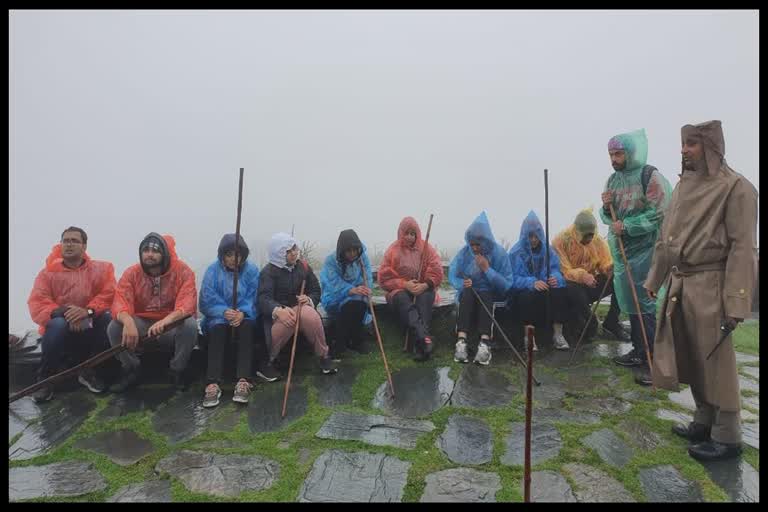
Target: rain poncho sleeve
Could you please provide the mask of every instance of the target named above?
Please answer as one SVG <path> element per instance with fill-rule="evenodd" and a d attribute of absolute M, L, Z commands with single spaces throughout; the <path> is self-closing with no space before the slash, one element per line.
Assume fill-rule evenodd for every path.
<path fill-rule="evenodd" d="M 205 316 L 204 325 L 208 328 L 215 325 L 228 323 L 223 315 L 225 311 L 232 308 L 234 273 L 226 270 L 220 261 L 216 261 L 209 266 L 202 281 L 199 299 L 199 310 Z M 238 277 L 238 299 L 237 310 L 241 311 L 246 319 L 255 320 L 258 316 L 258 312 L 255 306 L 255 300 L 258 292 L 259 276 L 259 269 L 246 260 L 239 272 Z"/>
<path fill-rule="evenodd" d="M 666 179 L 658 171 L 654 171 L 651 176 L 646 189 L 645 197 L 640 199 L 642 206 L 623 211 L 616 210 L 617 219 L 622 221 L 626 234 L 631 237 L 637 237 L 647 234 L 658 234 L 664 213 L 671 198 L 671 187 Z M 611 224 L 612 220 L 609 209 L 601 208 L 600 212 L 601 218 L 605 224 Z M 610 180 L 604 191 L 613 190 Z M 642 195 L 642 182 L 638 190 Z"/>
<path fill-rule="evenodd" d="M 518 242 L 510 250 L 508 256 L 512 271 L 512 288 L 516 290 L 534 290 L 535 281 L 547 281 L 547 269 L 544 249 L 540 249 L 536 252 L 532 249 L 529 239 L 529 233 L 535 233 L 540 242 L 539 247 L 543 248 L 546 238 L 542 225 L 535 213 L 531 211 L 523 222 Z M 556 251 L 550 245 L 549 250 L 549 275 L 557 280 L 557 287 L 565 287 L 565 280 L 560 270 L 560 260 Z"/>
<path fill-rule="evenodd" d="M 364 300 L 362 295 L 350 295 L 349 291 L 358 286 L 363 286 L 363 277 L 360 267 L 360 260 L 364 265 L 367 278 L 367 286 L 371 289 L 372 268 L 364 246 L 359 259 L 347 265 L 343 275 L 336 253 L 329 254 L 320 273 L 321 301 L 326 311 L 331 315 L 338 314 L 342 306 L 352 300 Z"/>

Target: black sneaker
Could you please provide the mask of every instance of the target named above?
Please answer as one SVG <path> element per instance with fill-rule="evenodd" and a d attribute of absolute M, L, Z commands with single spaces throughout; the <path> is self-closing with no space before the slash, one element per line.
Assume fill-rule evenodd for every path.
<path fill-rule="evenodd" d="M 738 457 L 742 452 L 742 447 L 741 443 L 726 444 L 713 440 L 703 442 L 693 445 L 688 448 L 689 455 L 694 458 L 701 461 L 715 461 Z"/>
<path fill-rule="evenodd" d="M 78 377 L 78 382 L 89 390 L 93 393 L 101 393 L 105 391 L 106 387 L 103 381 L 90 369 L 84 369 Z"/>
<path fill-rule="evenodd" d="M 49 401 L 53 398 L 54 394 L 52 388 L 48 387 L 49 386 L 44 386 L 36 391 L 31 395 L 33 400 L 37 403 L 43 403 Z"/>
<path fill-rule="evenodd" d="M 635 372 L 634 379 L 636 383 L 645 386 L 651 386 L 653 382 L 651 373 L 647 365 L 648 364 L 642 364 Z"/>
<path fill-rule="evenodd" d="M 256 375 L 262 379 L 268 382 L 273 382 L 281 378 L 281 373 L 277 370 L 270 364 L 263 365 L 257 370 Z"/>
<path fill-rule="evenodd" d="M 113 393 L 121 393 L 134 386 L 138 383 L 139 379 L 139 370 L 123 370 L 121 378 L 115 383 L 110 386 L 109 391 Z"/>
<path fill-rule="evenodd" d="M 333 362 L 330 357 L 325 357 L 320 359 L 320 366 L 323 374 L 334 374 L 338 372 L 338 369 Z"/>
<path fill-rule="evenodd" d="M 608 334 L 611 337 L 620 341 L 625 342 L 631 341 L 629 336 L 619 322 L 603 322 L 602 327 L 604 332 Z"/>
<path fill-rule="evenodd" d="M 643 360 L 639 356 L 634 350 L 632 350 L 626 354 L 613 358 L 613 362 L 619 365 L 627 367 L 635 367 L 643 365 Z"/>

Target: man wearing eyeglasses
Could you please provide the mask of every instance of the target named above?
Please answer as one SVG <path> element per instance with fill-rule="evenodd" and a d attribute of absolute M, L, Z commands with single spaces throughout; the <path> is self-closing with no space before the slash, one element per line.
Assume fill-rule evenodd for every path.
<path fill-rule="evenodd" d="M 106 349 L 107 327 L 111 319 L 109 309 L 113 300 L 115 289 L 115 277 L 112 263 L 91 259 L 86 252 L 87 246 L 87 234 L 82 228 L 72 226 L 65 229 L 61 236 L 61 242 L 56 244 L 47 259 L 45 268 L 37 275 L 28 302 L 31 318 L 40 326 L 39 331 L 42 335 L 42 363 L 37 377 L 41 380 L 49 377 L 64 366 L 78 363 Z M 105 388 L 103 381 L 95 371 L 88 369 L 80 373 L 78 381 L 94 393 L 101 393 Z M 53 396 L 53 388 L 44 386 L 33 395 L 34 400 L 40 402 L 50 400 Z"/>
<path fill-rule="evenodd" d="M 140 374 L 140 359 L 136 356 L 146 348 L 138 343 L 140 337 L 158 335 L 158 338 L 144 342 L 171 349 L 173 353 L 170 363 L 170 379 L 179 388 L 185 388 L 183 373 L 189 362 L 197 337 L 197 323 L 194 317 L 197 309 L 197 293 L 194 274 L 190 267 L 176 256 L 174 237 L 151 232 L 143 239 L 139 249 L 140 263 L 127 268 L 118 283 L 112 310 L 113 319 L 108 328 L 108 337 L 112 346 L 124 345 L 127 349 L 117 356 L 122 366 L 122 378 L 110 387 L 110 391 L 121 393 L 138 382 Z M 165 327 L 186 315 L 192 315 L 179 326 L 167 332 Z"/>

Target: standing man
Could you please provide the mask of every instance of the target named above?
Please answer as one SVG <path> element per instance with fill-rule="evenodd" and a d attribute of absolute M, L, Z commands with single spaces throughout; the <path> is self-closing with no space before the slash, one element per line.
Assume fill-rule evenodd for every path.
<path fill-rule="evenodd" d="M 112 346 L 123 345 L 128 348 L 117 356 L 122 366 L 122 379 L 109 388 L 114 392 L 121 392 L 137 383 L 141 364 L 135 352 L 145 350 L 138 343 L 140 337 L 159 335 L 159 339 L 145 342 L 171 347 L 173 354 L 170 364 L 170 377 L 173 384 L 180 388 L 184 387 L 182 375 L 188 364 L 197 338 L 197 323 L 194 317 L 197 309 L 197 294 L 194 274 L 190 267 L 176 256 L 174 238 L 169 235 L 162 236 L 152 231 L 143 239 L 139 246 L 140 263 L 126 269 L 118 283 L 112 310 L 113 319 L 108 328 L 109 340 Z M 193 315 L 171 331 L 165 332 L 167 326 L 186 315 Z"/>
<path fill-rule="evenodd" d="M 670 200 L 671 186 L 656 168 L 646 164 L 648 147 L 645 131 L 641 129 L 632 132 L 615 136 L 608 142 L 608 150 L 614 172 L 609 178 L 602 195 L 603 207 L 600 212 L 601 220 L 610 226 L 608 240 L 614 263 L 614 286 L 620 309 L 629 315 L 633 348 L 628 354 L 614 358 L 615 363 L 624 366 L 641 368 L 635 379 L 639 384 L 650 385 L 651 381 L 640 322 L 644 324 L 651 357 L 653 353 L 656 308 L 655 301 L 645 293 L 643 286 L 650 267 L 653 251 L 665 210 Z M 617 238 L 621 237 L 640 306 L 640 315 L 634 301 L 627 272 Z M 613 205 L 617 221 L 613 223 L 609 205 Z"/>
<path fill-rule="evenodd" d="M 740 393 L 734 348 L 730 336 L 706 359 L 721 337 L 721 325 L 731 330 L 749 314 L 757 272 L 756 235 L 758 192 L 748 180 L 728 166 L 724 158 L 725 146 L 720 120 L 682 126 L 682 173 L 672 195 L 672 206 L 665 220 L 645 286 L 649 297 L 654 297 L 663 284 L 666 290 L 660 310 L 656 355 L 653 362 L 654 383 L 659 387 L 677 391 L 680 382 L 689 384 L 697 407 L 692 423 L 673 426 L 673 432 L 690 440 L 689 455 L 700 460 L 719 460 L 738 456 L 741 452 Z"/>
<path fill-rule="evenodd" d="M 38 273 L 28 300 L 28 305 L 31 317 L 40 326 L 39 331 L 42 335 L 42 362 L 39 372 L 40 381 L 48 377 L 65 364 L 65 359 L 71 357 L 76 364 L 106 349 L 106 330 L 111 319 L 109 311 L 115 292 L 115 277 L 112 263 L 91 259 L 86 252 L 88 236 L 80 227 L 70 226 L 63 231 L 60 243 L 55 245 L 47 259 L 45 268 Z M 78 377 L 78 381 L 94 393 L 102 392 L 106 386 L 94 370 L 86 369 Z M 54 396 L 51 387 L 43 387 L 32 396 L 34 400 L 40 402 L 49 400 Z"/>

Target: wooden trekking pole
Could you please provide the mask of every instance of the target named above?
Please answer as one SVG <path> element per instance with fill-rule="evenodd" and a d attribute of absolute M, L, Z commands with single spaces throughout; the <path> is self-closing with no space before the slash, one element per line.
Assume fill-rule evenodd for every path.
<path fill-rule="evenodd" d="M 626 274 L 628 279 L 634 303 L 639 317 L 639 321 L 646 354 L 649 371 L 653 375 L 653 370 L 648 341 L 639 301 L 631 273 L 631 271 L 625 251 L 621 235 L 615 234 L 620 250 L 626 270 Z M 617 222 L 616 215 L 614 209 L 613 204 L 609 204 L 610 213 L 613 223 Z M 656 388 L 652 381 L 651 385 L 654 392 L 655 392 Z"/>
<path fill-rule="evenodd" d="M 427 252 L 428 242 L 430 234 L 432 223 L 433 218 L 433 214 L 430 214 L 430 216 L 422 253 L 420 257 L 419 265 L 417 273 L 417 281 L 421 282 L 422 276 L 422 271 L 424 263 L 424 258 Z M 404 353 L 408 351 L 410 328 L 407 328 L 405 338 L 403 349 Z M 416 302 L 416 296 L 414 296 L 412 303 L 415 304 Z"/>
<path fill-rule="evenodd" d="M 594 303 L 591 309 L 590 315 L 585 325 L 572 353 L 567 365 L 565 365 L 569 367 L 576 353 L 589 326 L 599 304 L 601 299 L 604 295 L 608 285 L 612 279 L 612 275 L 611 277 L 607 278 L 602 290 L 598 298 Z"/>
<path fill-rule="evenodd" d="M 281 418 L 284 418 L 286 413 L 287 402 L 294 361 L 301 315 L 301 311 L 304 305 L 298 304 L 291 351 L 288 375 L 287 377 L 282 407 Z M 305 276 L 302 282 L 299 295 L 300 296 L 304 295 L 306 280 L 306 276 L 307 268 L 306 263 L 302 262 L 305 272 Z"/>
<path fill-rule="evenodd" d="M 241 221 L 242 201 L 243 180 L 244 172 L 244 168 L 240 168 L 239 173 L 238 198 L 236 222 L 235 243 L 234 253 L 235 261 L 235 265 L 233 277 L 233 304 L 232 309 L 237 311 L 237 296 L 239 272 L 239 246 Z M 239 330 L 235 327 L 231 327 L 232 335 L 232 339 L 237 341 Z"/>
<path fill-rule="evenodd" d="M 49 377 L 26 388 L 25 388 L 9 397 L 9 404 L 26 396 L 42 388 L 60 381 L 87 368 L 93 368 L 126 350 L 125 346 L 121 344 L 101 352 L 71 368 Z M 167 325 L 162 333 L 151 336 L 144 336 L 140 338 L 139 343 L 142 343 L 154 338 L 162 335 L 177 327 L 192 316 L 186 314 L 185 316 Z"/>
<path fill-rule="evenodd" d="M 377 340 L 381 353 L 387 375 L 389 385 L 392 397 L 393 399 L 395 396 L 395 392 L 392 379 L 382 341 L 378 326 L 373 304 L 372 297 L 368 297 L 368 303 L 374 326 L 374 328 Z M 362 259 L 360 257 L 359 262 L 363 279 L 363 285 L 369 289 L 367 276 Z"/>
<path fill-rule="evenodd" d="M 531 468 L 531 435 L 532 413 L 532 401 L 533 385 L 532 387 L 533 374 L 532 370 L 533 364 L 534 329 L 532 326 L 528 326 L 527 330 L 528 344 L 527 350 L 528 356 L 526 393 L 525 426 L 524 468 L 524 502 L 530 502 Z"/>

